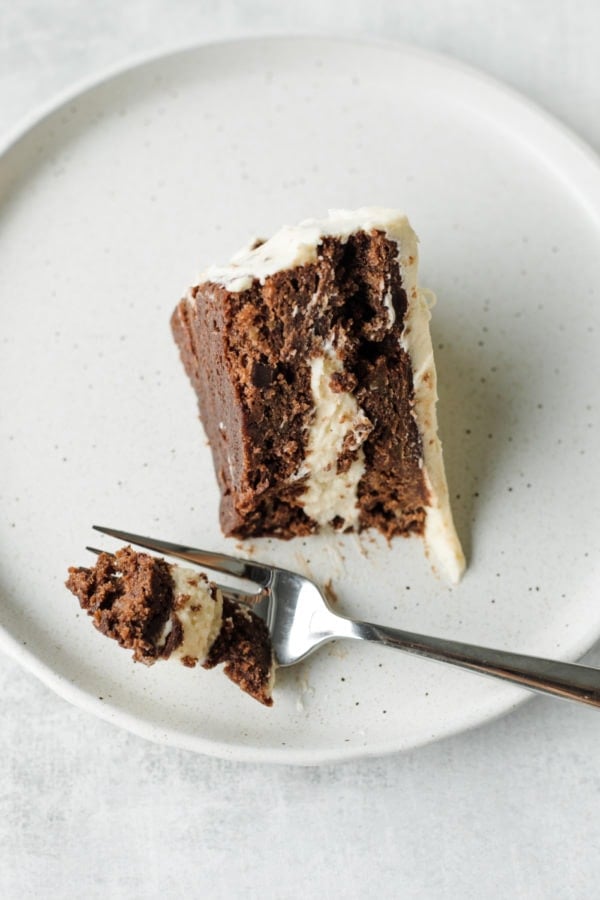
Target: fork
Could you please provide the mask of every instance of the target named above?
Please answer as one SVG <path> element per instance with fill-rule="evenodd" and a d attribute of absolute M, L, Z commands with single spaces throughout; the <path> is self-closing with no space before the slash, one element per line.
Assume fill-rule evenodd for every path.
<path fill-rule="evenodd" d="M 225 595 L 236 601 L 248 604 L 265 622 L 269 630 L 274 657 L 279 667 L 287 667 L 298 663 L 327 642 L 340 639 L 366 640 L 507 681 L 536 692 L 577 701 L 600 709 L 600 669 L 574 663 L 568 663 L 419 634 L 344 617 L 332 610 L 318 586 L 308 578 L 292 571 L 251 560 L 199 549 L 101 526 L 92 526 L 95 530 L 115 538 L 237 578 L 252 582 L 256 586 L 254 591 L 218 585 Z"/>

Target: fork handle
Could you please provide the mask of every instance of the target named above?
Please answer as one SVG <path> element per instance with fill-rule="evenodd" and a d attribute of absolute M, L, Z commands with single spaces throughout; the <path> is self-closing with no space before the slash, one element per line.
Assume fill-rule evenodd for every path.
<path fill-rule="evenodd" d="M 473 645 L 452 640 L 431 637 L 365 622 L 345 620 L 350 627 L 340 629 L 342 637 L 366 640 L 403 650 L 410 653 L 454 665 L 459 667 L 505 680 L 537 692 L 577 701 L 600 709 L 600 669 L 578 664 L 557 661 Z"/>

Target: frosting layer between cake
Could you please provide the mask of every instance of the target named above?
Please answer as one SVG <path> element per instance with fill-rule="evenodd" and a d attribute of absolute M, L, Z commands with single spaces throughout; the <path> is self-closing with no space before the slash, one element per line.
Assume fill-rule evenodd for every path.
<path fill-rule="evenodd" d="M 236 368 L 250 355 L 255 360 L 249 377 L 232 373 L 232 398 L 239 392 L 249 398 L 240 415 L 253 417 L 257 405 L 281 402 L 283 395 L 293 397 L 294 378 L 298 384 L 298 411 L 310 400 L 302 428 L 303 455 L 286 477 L 287 491 L 280 489 L 276 503 L 303 509 L 305 519 L 287 527 L 283 513 L 269 521 L 276 471 L 269 462 L 257 487 L 241 489 L 252 452 L 242 429 L 241 454 L 230 440 L 223 468 L 215 458 L 229 520 L 236 523 L 226 532 L 241 536 L 265 533 L 301 534 L 329 524 L 343 529 L 369 526 L 380 505 L 379 495 L 392 497 L 395 466 L 402 492 L 413 496 L 406 506 L 398 505 L 398 524 L 394 526 L 387 506 L 376 526 L 388 534 L 421 532 L 434 561 L 453 582 L 461 577 L 465 563 L 451 515 L 436 414 L 436 375 L 429 329 L 430 314 L 425 292 L 419 288 L 417 238 L 406 217 L 394 209 L 367 207 L 356 210 L 333 210 L 325 220 L 309 219 L 293 227 L 284 227 L 271 238 L 235 255 L 227 266 L 210 266 L 175 314 L 172 324 L 188 371 L 199 392 L 203 420 L 210 434 L 211 400 L 203 383 L 200 332 L 196 337 L 194 319 L 203 320 L 204 341 L 218 320 L 219 348 L 210 368 L 233 366 L 231 353 L 235 346 Z M 416 426 L 415 435 L 386 431 L 382 416 L 411 416 Z M 290 440 L 284 432 L 294 420 L 290 399 L 282 418 L 282 446 L 298 447 L 297 428 Z M 382 391 L 400 391 L 398 404 L 391 403 Z M 212 397 L 222 389 L 210 374 Z M 243 512 L 247 503 L 258 504 L 252 514 Z M 386 449 L 382 454 L 378 444 L 385 431 Z M 239 321 L 234 342 L 231 324 Z M 346 320 L 335 319 L 345 307 Z"/>
<path fill-rule="evenodd" d="M 174 659 L 191 669 L 198 664 L 207 669 L 223 663 L 225 674 L 245 691 L 265 705 L 270 707 L 275 668 L 269 632 L 265 623 L 247 607 L 221 592 L 204 574 L 125 547 L 114 554 L 100 553 L 95 567 L 70 567 L 66 586 L 78 597 L 81 607 L 89 614 L 98 630 L 132 651 L 134 660 L 150 665 L 162 660 Z"/>
<path fill-rule="evenodd" d="M 306 514 L 320 525 L 326 525 L 338 517 L 344 520 L 345 527 L 358 525 L 359 511 L 357 500 L 358 485 L 365 470 L 364 454 L 362 444 L 372 429 L 372 424 L 359 407 L 353 394 L 346 391 L 336 391 L 332 389 L 332 376 L 342 374 L 344 370 L 342 362 L 333 348 L 327 347 L 324 355 L 311 359 L 311 388 L 314 404 L 314 411 L 308 431 L 306 455 L 300 471 L 295 477 L 306 477 L 305 488 L 300 497 L 300 502 Z M 338 462 L 345 450 L 357 453 L 349 466 L 344 472 L 338 472 Z"/>
<path fill-rule="evenodd" d="M 218 635 L 222 625 L 223 598 L 221 592 L 210 584 L 206 576 L 191 569 L 171 564 L 170 572 L 173 583 L 172 614 L 165 624 L 157 643 L 157 649 L 164 649 L 175 622 L 180 636 L 179 642 L 171 650 L 170 657 L 189 664 L 204 663 L 214 642 Z"/>

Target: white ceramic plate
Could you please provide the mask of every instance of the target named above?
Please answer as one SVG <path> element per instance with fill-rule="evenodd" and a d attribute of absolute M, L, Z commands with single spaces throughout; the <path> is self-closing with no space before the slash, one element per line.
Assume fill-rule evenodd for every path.
<path fill-rule="evenodd" d="M 62 100 L 12 141 L 1 158 L 0 375 L 3 392 L 0 444 L 2 646 L 64 697 L 145 737 L 229 758 L 309 764 L 405 749 L 482 722 L 516 705 L 526 694 L 501 683 L 368 645 L 334 645 L 280 676 L 273 710 L 264 709 L 237 690 L 220 672 L 189 671 L 175 665 L 135 666 L 121 648 L 97 634 L 63 586 L 67 565 L 87 563 L 92 521 L 235 553 L 219 532 L 214 477 L 192 394 L 170 336 L 168 318 L 182 291 L 206 263 L 224 260 L 250 237 L 332 208 L 379 204 L 404 208 L 421 238 L 422 281 L 439 294 L 433 324 L 440 380 L 440 417 L 455 518 L 471 564 L 462 584 L 454 591 L 432 574 L 418 540 L 386 544 L 369 538 L 253 543 L 256 555 L 333 581 L 344 612 L 416 630 L 565 659 L 579 656 L 600 635 L 600 491 L 598 457 L 600 171 L 596 159 L 558 124 L 507 89 L 451 61 L 403 46 L 324 39 L 267 39 L 193 48 L 138 65 Z"/>

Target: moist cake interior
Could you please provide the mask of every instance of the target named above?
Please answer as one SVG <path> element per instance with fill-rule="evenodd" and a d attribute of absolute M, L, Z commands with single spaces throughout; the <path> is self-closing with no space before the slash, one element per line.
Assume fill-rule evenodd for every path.
<path fill-rule="evenodd" d="M 312 532 L 316 525 L 298 502 L 307 486 L 301 473 L 313 407 L 310 360 L 322 356 L 324 341 L 333 339 L 343 370 L 324 373 L 332 393 L 350 392 L 366 417 L 358 437 L 352 428 L 334 464 L 336 476 L 348 471 L 362 446 L 366 466 L 357 491 L 360 527 L 376 526 L 388 536 L 408 532 L 422 532 L 427 491 L 420 466 L 422 446 L 412 411 L 413 391 L 410 359 L 400 342 L 407 300 L 396 261 L 397 246 L 380 232 L 358 232 L 343 243 L 334 237 L 322 240 L 317 263 L 274 274 L 264 285 L 256 280 L 249 291 L 229 293 L 219 284 L 195 289 L 193 296 L 203 293 L 195 321 L 180 307 L 184 320 L 175 319 L 174 326 L 186 366 L 198 394 L 202 419 L 208 434 L 223 495 L 221 519 L 225 533 L 240 536 L 271 534 L 285 537 Z M 341 529 L 357 524 L 337 517 L 330 524 Z M 390 305 L 395 319 L 390 329 Z"/>
<path fill-rule="evenodd" d="M 406 218 L 394 210 L 373 207 L 354 211 L 334 210 L 328 218 L 281 229 L 268 241 L 254 243 L 225 266 L 209 268 L 176 307 L 171 322 L 184 366 L 195 389 L 221 493 L 220 522 L 226 536 L 287 538 L 329 528 L 345 531 L 375 528 L 387 536 L 422 534 L 433 557 L 453 582 L 460 579 L 465 562 L 452 520 L 436 416 L 436 376 L 429 326 L 430 314 L 426 294 L 417 284 L 417 238 Z"/>
<path fill-rule="evenodd" d="M 189 668 L 200 665 L 207 670 L 223 663 L 225 674 L 243 690 L 267 706 L 271 706 L 275 667 L 269 631 L 264 621 L 246 606 L 225 595 L 203 573 L 124 547 L 114 554 L 101 553 L 94 567 L 70 567 L 66 586 L 78 599 L 98 630 L 132 651 L 134 660 L 151 666 L 158 661 L 174 660 Z"/>

